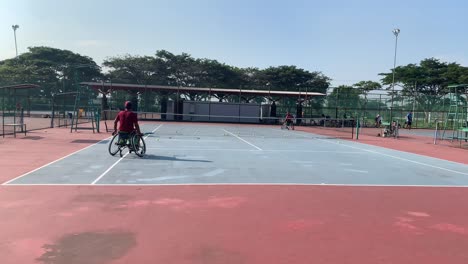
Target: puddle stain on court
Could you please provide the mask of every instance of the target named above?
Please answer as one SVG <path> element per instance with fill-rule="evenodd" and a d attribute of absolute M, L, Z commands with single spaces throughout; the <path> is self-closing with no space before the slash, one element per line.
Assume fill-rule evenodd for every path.
<path fill-rule="evenodd" d="M 67 235 L 62 237 L 54 244 L 46 244 L 42 247 L 47 251 L 42 256 L 36 259 L 38 262 L 45 264 L 80 264 L 84 263 L 89 264 L 99 264 L 106 263 L 123 257 L 132 248 L 136 245 L 136 239 L 134 234 L 129 232 L 109 231 L 111 232 L 89 232 Z"/>

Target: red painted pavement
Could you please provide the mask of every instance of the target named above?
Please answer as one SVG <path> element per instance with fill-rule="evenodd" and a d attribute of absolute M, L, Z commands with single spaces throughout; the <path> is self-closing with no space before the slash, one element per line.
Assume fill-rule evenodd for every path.
<path fill-rule="evenodd" d="M 72 187 L 2 186 L 0 190 L 0 254 L 3 264 L 28 263 L 79 264 L 166 263 L 337 263 L 364 264 L 387 263 L 468 264 L 468 215 L 465 210 L 468 197 L 468 190 L 463 188 L 349 187 L 314 186 L 216 186 Z"/>
<path fill-rule="evenodd" d="M 468 264 L 468 215 L 465 211 L 468 189 L 460 188 L 288 186 L 147 186 L 143 187 L 77 186 L 0 186 L 0 263 L 90 264 L 157 263 L 346 263 L 354 264 L 395 263 L 423 263 L 427 264 L 452 263 Z M 87 146 L 92 142 L 109 136 L 109 134 L 92 134 L 89 130 L 71 134 L 66 128 L 32 132 L 27 137 L 9 138 L 0 141 L 2 152 L 0 179 L 4 181 Z M 89 140 L 88 143 L 70 143 L 77 140 Z"/>

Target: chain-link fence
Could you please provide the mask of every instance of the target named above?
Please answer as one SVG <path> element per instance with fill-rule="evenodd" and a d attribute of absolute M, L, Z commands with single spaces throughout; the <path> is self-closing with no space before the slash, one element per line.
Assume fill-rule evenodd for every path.
<path fill-rule="evenodd" d="M 67 126 L 71 125 L 71 114 L 75 113 L 75 97 L 71 96 L 67 97 L 63 96 L 55 97 L 38 96 L 37 90 L 41 89 L 40 86 L 25 84 L 4 84 L 0 86 L 0 135 L 3 136 L 22 132 L 48 128 L 52 127 Z M 90 122 L 87 112 L 78 110 L 78 123 L 83 123 Z"/>
<path fill-rule="evenodd" d="M 433 129 L 436 123 L 445 121 L 450 105 L 450 101 L 447 95 L 439 96 L 420 94 L 408 95 L 400 92 L 393 95 L 387 91 L 376 91 L 368 93 L 352 91 L 347 93 L 336 91 L 329 93 L 325 96 L 306 97 L 302 95 L 297 97 L 248 96 L 240 90 L 239 94 L 233 94 L 229 95 L 188 92 L 171 92 L 146 89 L 130 90 L 116 89 L 110 90 L 90 93 L 87 98 L 93 101 L 93 105 L 107 111 L 102 111 L 102 118 L 107 119 L 113 118 L 109 111 L 115 112 L 122 109 L 125 101 L 132 101 L 134 108 L 142 119 L 159 120 L 165 120 L 167 113 L 182 114 L 188 114 L 183 109 L 184 102 L 190 101 L 205 102 L 214 104 L 219 102 L 245 104 L 257 104 L 262 106 L 262 115 L 266 117 L 284 117 L 288 111 L 295 116 L 298 121 L 304 118 L 319 120 L 314 123 L 319 123 L 323 119 L 358 120 L 364 134 L 365 129 L 375 127 L 376 123 L 375 118 L 379 114 L 384 122 L 398 121 L 404 127 L 407 113 L 412 112 L 412 127 Z M 38 96 L 37 89 L 43 89 L 40 87 L 28 89 L 0 89 L 0 103 L 2 107 L 2 117 L 0 123 L 15 123 L 18 119 L 27 124 L 27 130 L 69 125 L 73 114 L 79 115 L 85 123 L 86 111 L 75 111 L 75 95 L 72 91 L 62 95 L 56 92 L 54 97 L 48 97 Z M 466 106 L 466 95 L 461 95 L 460 100 Z M 296 125 L 309 125 L 309 121 Z M 90 102 L 80 102 L 80 107 Z M 273 101 L 275 106 L 273 112 L 272 105 Z"/>
<path fill-rule="evenodd" d="M 122 109 L 125 101 L 132 101 L 135 110 L 139 112 L 156 113 L 166 113 L 168 109 L 168 102 L 172 102 L 170 111 L 177 111 L 181 103 L 185 101 L 224 102 L 236 103 L 271 104 L 274 100 L 276 108 L 276 117 L 283 117 L 288 111 L 299 118 L 308 118 L 359 119 L 362 127 L 370 127 L 375 126 L 375 119 L 378 114 L 384 122 L 398 121 L 401 125 L 405 123 L 407 114 L 412 111 L 413 123 L 412 128 L 434 128 L 437 121 L 445 120 L 449 109 L 449 101 L 448 96 L 436 96 L 420 94 L 410 95 L 397 94 L 392 97 L 389 92 L 385 91 L 363 94 L 330 93 L 323 97 L 287 97 L 269 98 L 260 96 L 247 98 L 241 94 L 225 96 L 221 98 L 217 95 L 157 92 L 148 90 L 132 91 L 117 90 L 108 94 L 106 99 L 107 109 L 114 110 Z M 462 99 L 466 103 L 466 97 Z"/>
<path fill-rule="evenodd" d="M 413 128 L 434 128 L 437 121 L 444 121 L 449 111 L 450 103 L 448 95 L 427 95 L 423 94 L 407 95 L 396 94 L 392 97 L 390 93 L 384 92 L 379 93 L 373 93 L 357 95 L 338 94 L 336 93 L 327 95 L 326 101 L 323 108 L 327 115 L 338 117 L 345 115 L 352 116 L 360 119 L 363 127 L 366 127 L 375 125 L 375 119 L 377 115 L 381 116 L 383 121 L 389 122 L 393 121 L 397 121 L 401 124 L 405 123 L 407 114 L 411 112 L 413 116 Z M 460 101 L 462 105 L 466 105 L 466 95 L 460 95 Z"/>

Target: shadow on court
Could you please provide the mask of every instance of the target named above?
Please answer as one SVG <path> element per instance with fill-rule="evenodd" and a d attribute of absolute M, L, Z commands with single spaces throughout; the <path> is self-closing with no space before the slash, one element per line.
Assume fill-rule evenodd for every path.
<path fill-rule="evenodd" d="M 183 159 L 175 157 L 167 156 L 154 155 L 150 154 L 145 154 L 145 155 L 143 158 L 143 159 L 154 160 L 175 161 L 192 162 L 200 162 L 205 163 L 212 162 L 214 161 L 207 160 L 189 159 Z"/>

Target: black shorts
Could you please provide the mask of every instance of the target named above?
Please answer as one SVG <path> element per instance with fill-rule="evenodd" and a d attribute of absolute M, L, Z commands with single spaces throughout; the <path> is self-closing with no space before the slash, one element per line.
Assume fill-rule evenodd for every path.
<path fill-rule="evenodd" d="M 407 125 L 411 126 L 412 122 L 413 121 L 407 121 Z"/>
<path fill-rule="evenodd" d="M 124 139 L 129 139 L 130 135 L 130 134 L 129 132 L 119 131 L 118 134 L 119 134 L 119 138 Z"/>
<path fill-rule="evenodd" d="M 289 126 L 292 125 L 292 120 L 286 120 L 286 124 Z"/>

